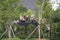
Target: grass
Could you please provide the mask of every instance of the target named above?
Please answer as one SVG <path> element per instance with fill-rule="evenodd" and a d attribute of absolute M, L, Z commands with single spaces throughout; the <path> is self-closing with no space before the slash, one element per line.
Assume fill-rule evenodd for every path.
<path fill-rule="evenodd" d="M 13 38 L 8 39 L 10 38 L 8 38 L 3 39 L 1 40 L 25 40 L 25 39 Z M 37 40 L 35 39 L 27 39 L 30 40 Z"/>
<path fill-rule="evenodd" d="M 8 39 L 10 38 L 8 38 L 3 39 L 1 40 L 25 40 L 25 39 L 13 38 Z M 31 39 L 27 39 L 30 40 L 39 40 L 35 38 Z M 45 39 L 40 39 L 43 40 L 47 40 Z"/>
<path fill-rule="evenodd" d="M 1 39 L 4 40 L 21 40 L 18 38 L 4 38 L 6 39 Z"/>

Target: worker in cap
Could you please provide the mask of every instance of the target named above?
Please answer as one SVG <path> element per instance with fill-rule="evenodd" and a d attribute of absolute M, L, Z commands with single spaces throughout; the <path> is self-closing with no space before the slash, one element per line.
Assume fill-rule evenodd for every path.
<path fill-rule="evenodd" d="M 33 16 L 32 14 L 30 17 L 30 20 L 34 20 L 35 18 L 34 14 Z"/>
<path fill-rule="evenodd" d="M 30 19 L 30 23 L 36 27 L 38 26 L 38 22 L 35 20 L 35 16 L 33 15 L 31 15 Z"/>

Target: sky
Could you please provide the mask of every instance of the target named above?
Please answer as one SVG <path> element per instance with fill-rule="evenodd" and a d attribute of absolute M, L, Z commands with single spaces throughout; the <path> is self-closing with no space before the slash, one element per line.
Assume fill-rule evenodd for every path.
<path fill-rule="evenodd" d="M 60 0 L 52 0 L 50 1 L 54 3 L 52 3 L 52 8 L 55 10 L 58 8 L 59 4 L 57 4 L 57 2 L 60 3 Z"/>
<path fill-rule="evenodd" d="M 60 3 L 60 0 L 51 0 L 51 1 Z"/>
<path fill-rule="evenodd" d="M 36 8 L 35 4 L 35 0 L 21 0 L 21 4 L 24 4 L 22 5 L 29 9 L 35 10 L 35 6 Z M 55 1 L 57 0 L 51 0 L 52 3 L 53 1 L 52 5 L 54 5 L 52 7 L 55 11 L 57 9 L 59 5 L 58 6 L 57 2 L 60 3 L 60 0 Z"/>
<path fill-rule="evenodd" d="M 35 5 L 35 0 L 21 0 L 21 2 L 23 5 L 24 6 L 29 9 L 34 10 L 36 6 Z"/>

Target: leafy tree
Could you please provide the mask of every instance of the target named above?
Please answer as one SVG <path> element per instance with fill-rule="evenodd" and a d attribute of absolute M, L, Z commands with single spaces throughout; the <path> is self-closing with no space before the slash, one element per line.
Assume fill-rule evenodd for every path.
<path fill-rule="evenodd" d="M 51 17 L 53 22 L 53 23 L 60 22 L 60 9 L 59 9 L 54 12 L 53 13 Z"/>
<path fill-rule="evenodd" d="M 13 21 L 19 19 L 20 15 L 27 11 L 27 9 L 25 7 L 21 6 L 20 5 L 20 0 L 0 0 L 0 33 L 3 33 L 5 30 L 7 25 L 11 25 Z M 22 11 L 21 12 L 21 10 L 22 10 Z"/>
<path fill-rule="evenodd" d="M 44 23 L 45 26 L 43 27 L 43 25 L 41 26 L 43 31 L 44 31 L 45 34 L 47 33 L 45 31 L 46 30 L 46 25 L 50 24 L 52 20 L 51 19 L 52 14 L 53 14 L 54 10 L 52 10 L 52 4 L 50 3 L 50 0 L 37 0 L 36 4 L 39 6 L 40 9 L 40 15 L 42 15 L 42 21 Z M 49 26 L 50 26 L 50 25 Z M 45 27 L 45 28 L 44 27 Z M 44 30 L 43 30 L 44 29 Z"/>
<path fill-rule="evenodd" d="M 37 0 L 36 4 L 39 5 L 40 9 L 40 13 L 42 14 L 42 18 L 48 19 L 46 20 L 48 21 L 50 19 L 52 14 L 53 14 L 54 10 L 52 10 L 52 6 L 50 2 L 50 0 Z"/>
<path fill-rule="evenodd" d="M 54 11 L 51 17 L 52 23 L 52 32 L 51 37 L 52 39 L 50 40 L 59 40 L 60 39 L 60 35 L 59 37 L 60 34 L 60 30 L 59 32 L 60 28 L 59 25 L 60 27 L 60 14 L 59 16 L 60 12 L 60 9 L 56 9 L 58 10 Z"/>

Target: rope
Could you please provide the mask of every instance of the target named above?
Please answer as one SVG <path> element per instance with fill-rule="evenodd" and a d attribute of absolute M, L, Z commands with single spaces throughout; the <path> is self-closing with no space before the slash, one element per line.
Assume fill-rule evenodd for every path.
<path fill-rule="evenodd" d="M 42 34 L 44 39 L 45 37 L 43 33 L 44 33 L 42 29 L 41 30 Z"/>
<path fill-rule="evenodd" d="M 0 40 L 2 38 L 7 31 L 7 30 L 1 35 Z"/>
<path fill-rule="evenodd" d="M 12 27 L 11 26 L 12 32 L 14 37 L 16 37 L 13 31 Z"/>
<path fill-rule="evenodd" d="M 28 40 L 29 37 L 31 37 L 31 35 L 35 32 L 38 27 L 36 27 L 32 32 L 26 39 L 27 40 Z"/>
<path fill-rule="evenodd" d="M 7 34 L 5 33 L 9 30 L 7 30 L 1 35 L 0 39 L 5 35 L 3 34 Z M 16 37 L 11 26 L 10 24 L 11 30 L 12 32 L 14 37 Z"/>

